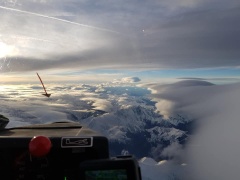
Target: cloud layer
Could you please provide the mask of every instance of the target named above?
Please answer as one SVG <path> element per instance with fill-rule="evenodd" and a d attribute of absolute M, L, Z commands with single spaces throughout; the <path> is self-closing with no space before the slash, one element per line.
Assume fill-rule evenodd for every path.
<path fill-rule="evenodd" d="M 5 86 L 1 87 L 2 93 L 0 103 L 1 113 L 10 119 L 10 126 L 16 126 L 28 124 L 44 123 L 69 119 L 82 120 L 82 123 L 103 130 L 108 124 L 111 128 L 106 133 L 112 137 L 116 137 L 122 142 L 129 140 L 127 135 L 122 130 L 123 126 L 134 127 L 134 130 L 141 130 L 142 121 L 137 121 L 139 126 L 133 126 L 137 124 L 134 118 L 130 121 L 126 122 L 124 117 L 118 119 L 110 113 L 119 110 L 126 110 L 130 119 L 131 108 L 127 111 L 129 107 L 133 106 L 138 107 L 139 105 L 150 108 L 155 105 L 160 114 L 164 112 L 169 116 L 173 117 L 180 114 L 195 120 L 197 127 L 196 131 L 192 134 L 187 145 L 184 147 L 178 143 L 174 143 L 162 151 L 161 147 L 155 147 L 156 154 L 160 152 L 165 156 L 171 158 L 176 157 L 177 162 L 168 162 L 167 170 L 162 166 L 154 166 L 158 172 L 166 172 L 165 177 L 169 177 L 174 174 L 178 177 L 183 177 L 186 179 L 237 179 L 239 174 L 238 165 L 240 161 L 238 154 L 240 150 L 239 133 L 239 112 L 240 100 L 239 98 L 240 84 L 216 85 L 205 81 L 195 80 L 192 79 L 171 84 L 161 85 L 157 84 L 145 85 L 151 90 L 152 94 L 144 88 L 137 88 L 131 85 L 123 86 L 124 84 L 109 83 L 96 85 L 54 85 L 48 86 L 48 91 L 54 95 L 49 99 L 41 96 L 42 86 L 31 85 L 27 86 Z M 163 134 L 158 134 L 150 140 L 168 137 L 172 133 L 174 137 L 182 133 L 171 128 Z M 155 132 L 161 132 L 161 128 L 157 127 L 148 130 Z M 164 101 L 171 103 L 167 107 Z M 152 119 L 146 113 L 146 119 Z M 181 163 L 187 164 L 183 169 Z M 96 121 L 104 122 L 99 125 Z M 117 121 L 120 126 L 115 126 Z M 89 118 L 84 120 L 87 116 L 92 118 Z M 152 98 L 151 102 L 148 98 Z M 158 120 L 162 118 L 160 115 Z M 187 173 L 187 177 L 183 176 Z"/>
<path fill-rule="evenodd" d="M 240 123 L 239 118 L 239 112 L 238 108 L 240 104 L 239 94 L 240 84 L 222 85 L 213 85 L 207 82 L 195 80 L 190 80 L 168 85 L 152 85 L 155 100 L 159 102 L 156 105 L 160 112 L 164 111 L 161 99 L 171 102 L 173 104 L 168 109 L 168 113 L 172 115 L 177 114 L 183 114 L 190 116 L 196 120 L 198 126 L 197 130 L 190 139 L 189 143 L 185 150 L 181 155 L 188 165 L 186 179 L 230 179 L 234 179 L 238 178 L 239 174 L 238 166 L 240 162 L 238 154 L 240 150 L 239 141 L 239 127 Z"/>
<path fill-rule="evenodd" d="M 181 0 L 143 2 L 135 1 L 130 2 L 88 1 L 63 1 L 60 3 L 56 0 L 50 2 L 29 0 L 21 3 L 17 1 L 14 3 L 10 1 L 2 1 L 0 4 L 0 20 L 3 25 L 0 32 L 0 41 L 5 47 L 9 47 L 12 51 L 1 55 L 7 56 L 8 61 L 1 60 L 1 71 L 5 72 L 14 71 L 25 71 L 51 69 L 71 69 L 122 68 L 128 68 L 132 69 L 141 68 L 156 68 L 160 69 L 169 68 L 181 68 L 185 69 L 200 68 L 235 67 L 240 65 L 239 61 L 240 53 L 239 54 L 240 43 L 239 36 L 240 26 L 238 22 L 240 15 L 240 2 L 233 0 L 227 1 L 223 0 L 219 1 L 197 1 Z"/>

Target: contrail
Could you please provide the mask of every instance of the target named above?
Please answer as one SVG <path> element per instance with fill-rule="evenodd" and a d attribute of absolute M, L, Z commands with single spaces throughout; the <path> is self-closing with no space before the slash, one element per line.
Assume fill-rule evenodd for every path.
<path fill-rule="evenodd" d="M 27 40 L 39 41 L 46 42 L 55 44 L 57 44 L 52 41 L 44 39 L 32 37 L 30 36 L 15 35 L 12 35 L 8 37 L 15 39 L 14 38 L 16 39 L 25 40 Z"/>
<path fill-rule="evenodd" d="M 40 14 L 31 12 L 30 11 L 26 11 L 13 8 L 3 7 L 5 6 L 0 6 L 1 9 L 3 9 L 17 12 L 22 13 L 29 14 L 31 15 L 45 18 L 59 21 L 66 23 L 72 24 L 75 25 L 89 28 L 98 30 L 103 31 L 112 32 L 110 33 L 115 33 L 119 34 L 119 32 L 103 28 L 95 27 L 96 26 L 91 26 L 84 24 L 74 22 L 58 18 L 53 17 Z"/>

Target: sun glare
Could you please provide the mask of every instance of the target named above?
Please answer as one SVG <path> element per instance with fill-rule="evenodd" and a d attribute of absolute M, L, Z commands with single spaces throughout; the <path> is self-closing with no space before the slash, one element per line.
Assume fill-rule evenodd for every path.
<path fill-rule="evenodd" d="M 14 47 L 6 44 L 2 42 L 0 42 L 0 58 L 6 57 L 7 56 L 12 55 L 12 54 L 14 51 Z"/>

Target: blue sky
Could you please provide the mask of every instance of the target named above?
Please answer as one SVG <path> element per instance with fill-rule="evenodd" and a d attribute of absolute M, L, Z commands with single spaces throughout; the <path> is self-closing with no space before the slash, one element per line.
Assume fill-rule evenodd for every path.
<path fill-rule="evenodd" d="M 161 78 L 183 79 L 199 78 L 199 80 L 206 80 L 215 83 L 219 84 L 220 83 L 226 83 L 239 82 L 240 80 L 240 74 L 239 69 L 227 69 L 223 68 L 225 69 L 196 69 L 192 70 L 190 69 L 186 70 L 178 69 L 167 70 L 151 71 L 146 71 L 139 74 L 139 76 L 142 75 L 142 77 L 147 79 L 151 77 L 153 77 L 155 80 L 160 79 L 161 82 Z"/>
<path fill-rule="evenodd" d="M 93 70 L 78 72 L 69 72 L 65 74 L 68 74 L 81 76 L 84 75 L 90 75 L 88 76 L 97 75 L 109 75 L 110 77 L 109 81 L 116 79 L 120 79 L 126 77 L 139 77 L 143 83 L 149 83 L 154 82 L 165 83 L 169 82 L 169 83 L 181 80 L 193 79 L 200 80 L 204 80 L 217 84 L 222 84 L 240 82 L 240 70 L 237 68 L 211 68 L 207 69 L 176 69 L 154 70 L 144 70 L 140 71 L 134 70 L 106 70 L 108 69 Z"/>

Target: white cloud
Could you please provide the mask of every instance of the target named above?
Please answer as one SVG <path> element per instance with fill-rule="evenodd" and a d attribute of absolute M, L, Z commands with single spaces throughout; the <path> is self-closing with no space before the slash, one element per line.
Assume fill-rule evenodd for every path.
<path fill-rule="evenodd" d="M 183 147 L 183 146 L 177 142 L 175 142 L 173 143 L 164 149 L 161 154 L 162 154 L 162 156 L 167 158 L 170 159 L 174 158 L 176 159 L 181 156 L 182 156 L 183 152 L 184 154 Z"/>
<path fill-rule="evenodd" d="M 158 100 L 158 102 L 156 104 L 157 111 L 164 116 L 164 118 L 168 119 L 173 113 L 172 110 L 173 112 L 174 106 L 174 102 L 166 100 L 162 99 L 164 100 Z"/>
<path fill-rule="evenodd" d="M 193 104 L 197 104 L 200 102 L 202 102 L 210 96 L 211 96 L 207 91 L 211 92 L 213 88 L 212 89 L 213 84 L 205 81 L 191 80 L 185 80 L 187 81 L 182 81 L 171 84 L 147 84 L 146 87 L 148 87 L 152 92 L 152 93 L 151 97 L 157 102 L 156 106 L 160 112 L 161 113 L 162 112 L 168 117 L 171 113 L 171 116 L 184 112 L 184 109 L 187 108 Z M 193 112 L 189 112 L 185 114 L 191 116 Z"/>
<path fill-rule="evenodd" d="M 90 99 L 86 98 L 83 100 L 89 100 L 93 101 L 92 105 L 94 108 L 92 109 L 100 110 L 108 112 L 112 112 L 111 111 L 113 107 L 110 101 L 103 99 L 92 98 Z"/>
<path fill-rule="evenodd" d="M 160 90 L 159 94 L 153 96 L 160 99 L 163 98 L 176 103 L 171 112 L 185 114 L 190 116 L 195 119 L 198 126 L 197 130 L 192 137 L 185 151 L 182 154 L 188 165 L 188 172 L 185 178 L 196 179 L 237 179 L 239 175 L 239 171 L 238 166 L 240 162 L 238 154 L 240 150 L 239 131 L 240 121 L 238 120 L 240 115 L 238 108 L 240 105 L 239 92 L 240 94 L 240 84 L 218 85 L 201 86 L 208 84 L 201 81 L 195 81 L 195 83 L 187 83 L 184 81 L 181 83 L 176 83 L 168 86 L 166 91 L 162 92 L 160 86 L 155 86 L 155 90 Z"/>
<path fill-rule="evenodd" d="M 173 161 L 161 161 L 158 163 L 152 159 L 150 158 L 145 158 L 142 158 L 139 162 L 141 169 L 142 175 L 143 180 L 160 180 L 158 179 L 167 180 L 178 179 L 182 179 L 182 177 L 185 167 L 180 165 Z"/>
<path fill-rule="evenodd" d="M 190 81 L 184 81 L 172 84 L 164 85 L 154 84 L 146 86 L 154 90 L 152 97 L 162 105 L 157 104 L 159 110 L 164 109 L 164 104 L 167 113 L 173 115 L 178 113 L 182 113 L 196 119 L 199 127 L 191 139 L 186 150 L 181 153 L 181 146 L 178 144 L 174 144 L 163 151 L 166 156 L 171 156 L 179 153 L 188 165 L 185 170 L 190 171 L 186 173 L 191 179 L 237 179 L 239 173 L 238 166 L 240 162 L 239 154 L 240 148 L 239 131 L 240 123 L 239 118 L 240 96 L 240 84 L 216 85 L 203 81 L 192 80 Z M 132 97 L 128 94 L 121 94 L 126 87 L 120 87 L 120 92 L 116 86 L 104 84 L 100 86 L 90 85 L 67 85 L 51 85 L 51 90 L 54 94 L 49 99 L 41 95 L 42 89 L 32 85 L 26 86 L 1 86 L 1 91 L 5 93 L 0 98 L 0 113 L 10 118 L 10 126 L 26 125 L 28 123 L 42 123 L 62 120 L 66 120 L 68 117 L 67 111 L 73 111 L 72 116 L 76 113 L 82 113 L 83 117 L 86 109 L 97 108 L 101 110 L 111 111 L 115 108 L 123 108 L 124 105 L 135 105 L 141 103 L 142 92 L 140 97 Z M 122 119 L 118 119 L 114 116 L 108 113 L 98 118 L 91 118 L 83 120 L 84 124 L 91 125 L 93 121 L 98 121 L 103 123 L 96 124 L 100 130 L 104 130 L 105 126 L 109 126 L 109 132 L 115 137 L 119 137 L 122 141 L 126 140 L 125 134 L 121 132 L 121 128 L 113 126 L 115 124 L 128 126 L 133 125 L 132 127 L 141 129 L 141 122 L 136 123 L 130 116 L 132 111 L 127 112 L 129 123 Z M 161 176 L 167 177 L 173 173 L 181 171 L 172 164 L 167 170 L 163 168 L 162 171 L 157 168 L 157 173 L 168 173 Z M 99 88 L 103 88 L 103 90 L 112 90 L 108 94 L 105 91 L 95 92 Z M 161 103 L 165 101 L 170 102 L 169 108 L 166 108 L 166 104 Z M 143 172 L 147 172 L 145 168 L 143 165 Z"/>

